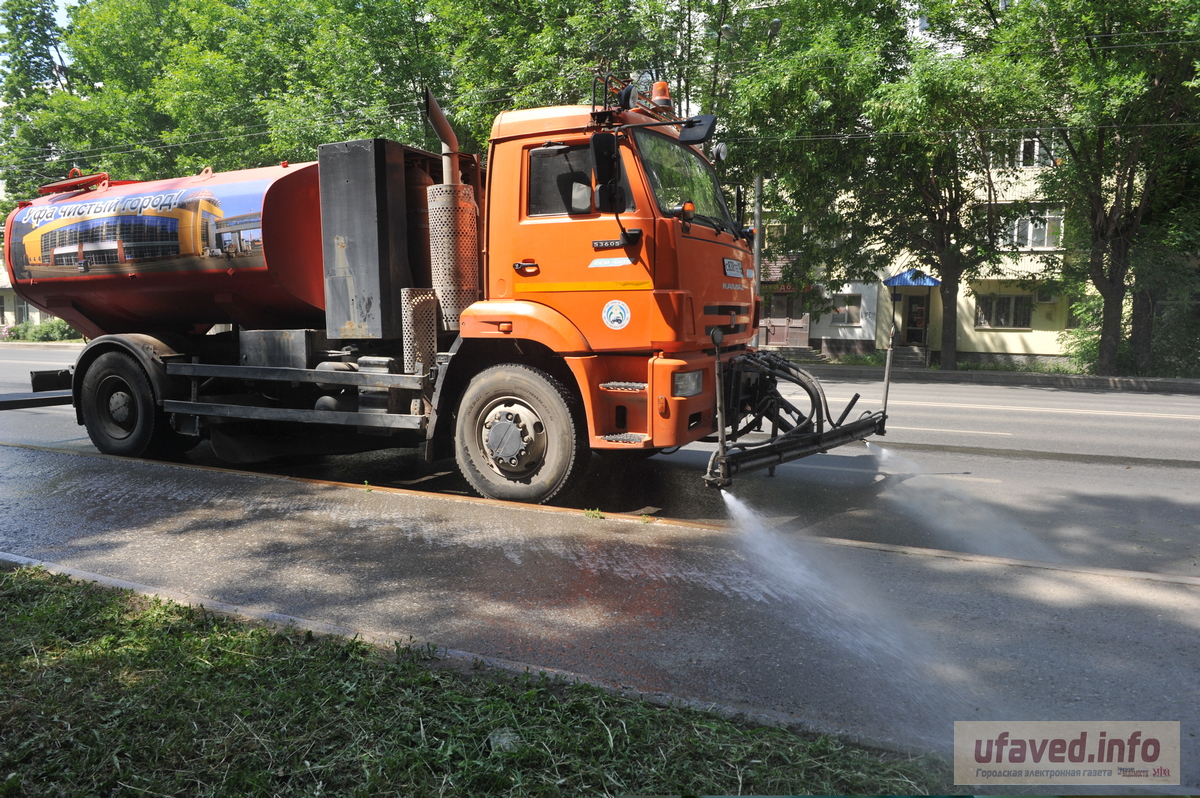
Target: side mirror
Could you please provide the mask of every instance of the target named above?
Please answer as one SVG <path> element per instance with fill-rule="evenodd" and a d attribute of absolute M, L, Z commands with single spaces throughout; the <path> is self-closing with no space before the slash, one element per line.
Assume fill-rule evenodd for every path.
<path fill-rule="evenodd" d="M 716 115 L 699 115 L 688 119 L 683 125 L 678 139 L 680 143 L 691 145 L 704 143 L 710 140 L 714 132 L 717 119 Z"/>
<path fill-rule="evenodd" d="M 593 134 L 590 145 L 595 181 L 598 186 L 618 183 L 621 175 L 621 163 L 617 135 L 610 132 L 601 131 Z"/>
<path fill-rule="evenodd" d="M 739 229 L 744 227 L 746 208 L 746 197 L 742 185 L 739 184 L 735 186 L 735 210 L 737 225 Z"/>
<path fill-rule="evenodd" d="M 596 210 L 600 213 L 608 213 L 619 214 L 626 210 L 627 203 L 624 188 L 619 184 L 602 184 L 597 186 L 594 197 Z"/>
<path fill-rule="evenodd" d="M 611 132 L 601 131 L 594 134 L 591 139 L 591 151 L 596 188 L 594 200 L 597 211 L 601 213 L 622 213 L 626 207 L 626 200 L 624 190 L 620 184 L 621 170 L 620 154 L 617 135 Z"/>

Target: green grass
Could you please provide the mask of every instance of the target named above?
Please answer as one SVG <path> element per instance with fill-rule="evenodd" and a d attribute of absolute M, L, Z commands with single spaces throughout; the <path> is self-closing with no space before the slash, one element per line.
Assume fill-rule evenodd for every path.
<path fill-rule="evenodd" d="M 1069 375 L 1083 373 L 1078 370 L 1058 363 L 1049 363 L 1034 361 L 1022 363 L 1012 362 L 967 362 L 959 361 L 957 370 L 968 371 L 990 371 L 1059 374 Z"/>
<path fill-rule="evenodd" d="M 836 358 L 833 362 L 839 365 L 856 366 L 884 366 L 886 363 L 886 350 L 879 350 L 871 353 L 847 353 Z"/>
<path fill-rule="evenodd" d="M 431 667 L 428 650 L 398 647 L 390 655 L 360 641 L 320 637 L 294 630 L 276 631 L 186 607 L 72 581 L 37 570 L 0 571 L 0 796 L 153 795 L 425 795 L 732 794 L 904 794 L 948 791 L 949 774 L 940 761 L 887 756 L 846 746 L 832 737 L 803 738 L 780 729 L 745 728 L 700 712 L 660 707 L 612 696 L 593 688 L 536 678 L 463 677 L 456 671 Z"/>
<path fill-rule="evenodd" d="M 959 360 L 958 371 L 992 371 L 1059 374 L 1078 374 L 1083 372 L 1062 364 L 1033 361 L 1023 363 L 1013 362 L 976 362 Z M 855 366 L 884 366 L 886 362 L 886 350 L 879 350 L 871 353 L 842 355 L 832 362 L 838 365 Z M 936 363 L 928 367 L 934 371 L 940 368 Z"/>

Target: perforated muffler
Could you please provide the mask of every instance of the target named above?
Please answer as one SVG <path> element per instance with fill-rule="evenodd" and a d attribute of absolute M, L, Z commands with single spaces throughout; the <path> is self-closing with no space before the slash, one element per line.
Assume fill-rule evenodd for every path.
<path fill-rule="evenodd" d="M 441 311 L 445 330 L 458 330 L 460 313 L 478 299 L 479 273 L 477 228 L 478 212 L 472 186 L 460 184 L 442 184 L 428 187 L 432 283 Z"/>

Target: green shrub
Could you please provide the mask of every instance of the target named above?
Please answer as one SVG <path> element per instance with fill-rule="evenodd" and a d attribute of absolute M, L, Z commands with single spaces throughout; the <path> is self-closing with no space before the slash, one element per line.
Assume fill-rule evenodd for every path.
<path fill-rule="evenodd" d="M 82 338 L 81 334 L 72 328 L 62 319 L 55 318 L 38 324 L 34 324 L 28 321 L 9 327 L 5 336 L 6 340 L 16 340 L 42 342 L 72 340 Z"/>
<path fill-rule="evenodd" d="M 835 362 L 842 365 L 855 366 L 883 366 L 886 362 L 886 350 L 878 350 L 870 353 L 848 353 L 837 357 Z"/>
<path fill-rule="evenodd" d="M 1166 306 L 1161 315 L 1155 319 L 1151 356 L 1152 373 L 1156 376 L 1179 378 L 1200 378 L 1200 304 L 1193 302 L 1180 302 Z"/>
<path fill-rule="evenodd" d="M 1099 295 L 1089 295 L 1071 304 L 1071 312 L 1078 321 L 1078 327 L 1060 333 L 1059 339 L 1074 368 L 1084 374 L 1095 374 L 1099 353 L 1103 300 Z M 1127 374 L 1132 373 L 1132 351 L 1129 340 L 1128 319 L 1127 314 L 1122 325 L 1122 335 L 1118 345 L 1117 362 L 1118 373 Z"/>

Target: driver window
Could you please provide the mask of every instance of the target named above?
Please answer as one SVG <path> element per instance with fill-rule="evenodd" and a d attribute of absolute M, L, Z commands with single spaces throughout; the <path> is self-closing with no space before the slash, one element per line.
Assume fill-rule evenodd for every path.
<path fill-rule="evenodd" d="M 568 147 L 559 155 L 549 157 L 529 158 L 529 216 L 589 214 L 593 212 L 592 201 L 592 168 L 590 148 L 586 145 Z M 627 173 L 623 170 L 621 181 L 628 198 L 626 211 L 633 210 L 634 206 L 627 177 Z"/>

